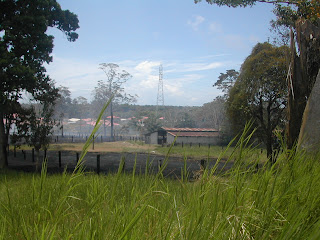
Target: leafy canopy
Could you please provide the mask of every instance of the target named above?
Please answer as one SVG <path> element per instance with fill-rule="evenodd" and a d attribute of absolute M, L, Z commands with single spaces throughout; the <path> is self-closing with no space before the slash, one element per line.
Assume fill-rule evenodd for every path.
<path fill-rule="evenodd" d="M 78 34 L 74 31 L 79 28 L 78 19 L 76 15 L 67 10 L 62 10 L 59 4 L 54 0 L 2 0 L 0 4 L 0 53 L 1 57 L 0 62 L 0 78 L 2 83 L 0 86 L 0 104 L 4 104 L 6 101 L 11 100 L 15 101 L 21 97 L 22 91 L 26 91 L 32 94 L 35 98 L 40 100 L 43 93 L 53 89 L 53 82 L 47 75 L 42 63 L 48 63 L 52 61 L 51 53 L 53 48 L 53 36 L 47 35 L 46 31 L 48 27 L 53 27 L 57 28 L 66 34 L 69 41 L 74 41 L 78 38 Z"/>
<path fill-rule="evenodd" d="M 247 121 L 254 120 L 255 127 L 257 127 L 257 135 L 267 146 L 268 154 L 271 154 L 273 139 L 273 131 L 278 127 L 283 127 L 285 117 L 284 112 L 287 102 L 287 90 L 286 81 L 287 67 L 286 56 L 289 51 L 287 47 L 275 47 L 268 43 L 259 43 L 253 48 L 252 52 L 241 66 L 240 74 L 234 86 L 231 88 L 227 102 L 227 111 L 233 126 L 235 130 L 239 130 L 243 128 Z"/>
<path fill-rule="evenodd" d="M 279 18 L 279 23 L 285 24 L 289 24 L 293 27 L 292 23 L 299 18 L 308 19 L 312 21 L 316 21 L 320 16 L 320 0 L 206 0 L 206 2 L 210 4 L 214 4 L 219 6 L 238 7 L 249 7 L 254 5 L 257 3 L 268 3 L 276 5 L 276 9 L 275 13 Z M 201 2 L 203 0 L 194 0 L 195 3 Z"/>

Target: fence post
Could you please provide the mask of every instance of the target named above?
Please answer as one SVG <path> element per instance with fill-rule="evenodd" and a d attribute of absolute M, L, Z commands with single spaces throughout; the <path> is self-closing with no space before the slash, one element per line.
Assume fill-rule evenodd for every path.
<path fill-rule="evenodd" d="M 184 147 L 184 143 L 182 141 L 182 146 L 181 144 L 182 148 Z"/>
<path fill-rule="evenodd" d="M 101 142 L 102 144 L 103 140 L 102 134 L 100 138 L 101 138 Z"/>
<path fill-rule="evenodd" d="M 207 162 L 205 159 L 201 159 L 200 164 L 202 169 L 206 169 L 207 165 L 206 161 Z"/>
<path fill-rule="evenodd" d="M 58 152 L 59 160 L 59 168 L 61 168 L 61 151 Z"/>
<path fill-rule="evenodd" d="M 79 153 L 77 151 L 76 156 L 76 162 L 78 165 L 79 157 Z"/>
<path fill-rule="evenodd" d="M 161 169 L 162 165 L 162 159 L 159 159 L 159 163 L 158 167 L 159 165 L 159 171 Z"/>
<path fill-rule="evenodd" d="M 26 159 L 26 153 L 23 149 L 22 151 L 24 158 L 25 161 Z"/>
<path fill-rule="evenodd" d="M 100 154 L 98 154 L 97 157 L 97 174 L 100 174 Z"/>
<path fill-rule="evenodd" d="M 32 162 L 36 162 L 35 161 L 34 148 L 32 148 Z"/>
<path fill-rule="evenodd" d="M 190 147 L 192 147 L 192 142 L 190 142 Z"/>
<path fill-rule="evenodd" d="M 72 141 L 71 141 L 73 144 L 73 134 L 71 138 Z"/>
<path fill-rule="evenodd" d="M 208 144 L 208 145 L 209 150 L 211 145 L 209 144 Z"/>
<path fill-rule="evenodd" d="M 200 148 L 201 144 L 200 142 L 199 144 L 199 148 Z"/>
<path fill-rule="evenodd" d="M 92 143 L 92 150 L 94 150 L 94 140 L 95 138 L 93 134 Z"/>

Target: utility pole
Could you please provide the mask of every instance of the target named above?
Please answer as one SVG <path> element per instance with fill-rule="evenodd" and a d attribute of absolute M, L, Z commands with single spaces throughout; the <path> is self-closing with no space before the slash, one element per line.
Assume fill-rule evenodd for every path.
<path fill-rule="evenodd" d="M 159 80 L 158 87 L 157 100 L 156 113 L 157 118 L 158 116 L 158 109 L 160 105 L 164 106 L 164 101 L 163 84 L 163 69 L 162 64 L 160 64 L 159 69 Z"/>

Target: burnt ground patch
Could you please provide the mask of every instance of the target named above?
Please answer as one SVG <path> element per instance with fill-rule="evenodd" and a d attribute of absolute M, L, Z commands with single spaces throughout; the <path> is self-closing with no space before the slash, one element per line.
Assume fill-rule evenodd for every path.
<path fill-rule="evenodd" d="M 114 173 L 118 171 L 121 158 L 125 160 L 124 171 L 129 173 L 133 171 L 135 163 L 136 161 L 136 174 L 143 174 L 147 171 L 152 174 L 156 174 L 159 170 L 159 167 L 165 162 L 165 156 L 145 153 L 136 153 L 100 152 L 88 152 L 85 157 L 84 160 L 85 171 L 92 172 L 97 172 L 98 168 L 97 161 L 97 155 L 100 155 L 100 173 L 103 174 Z M 59 167 L 59 151 L 48 151 L 46 155 L 47 157 L 47 169 L 48 173 L 56 173 L 63 172 L 65 168 L 69 172 L 73 171 L 77 163 L 77 157 L 80 156 L 80 152 L 68 151 L 60 151 L 61 167 Z M 9 169 L 30 172 L 35 172 L 36 168 L 36 155 L 33 158 L 32 151 L 28 150 L 24 151 L 18 150 L 15 155 L 11 150 L 8 157 Z M 207 166 L 210 168 L 216 164 L 217 159 L 213 158 L 209 159 L 203 159 L 187 158 L 186 165 L 190 178 L 195 178 L 203 168 L 203 166 Z M 181 171 L 184 167 L 185 162 L 183 157 L 169 156 L 166 168 L 164 169 L 163 174 L 165 177 L 176 178 L 181 178 Z M 230 169 L 232 167 L 232 163 L 226 163 L 223 159 L 218 165 L 217 171 Z M 39 158 L 40 166 L 44 157 L 44 152 L 40 152 Z"/>

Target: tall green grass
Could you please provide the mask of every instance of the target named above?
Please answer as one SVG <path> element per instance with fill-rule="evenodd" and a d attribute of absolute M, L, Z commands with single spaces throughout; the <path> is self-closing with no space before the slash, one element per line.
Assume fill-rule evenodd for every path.
<path fill-rule="evenodd" d="M 287 157 L 288 153 L 283 152 L 274 166 L 266 165 L 258 169 L 239 164 L 232 171 L 218 175 L 213 174 L 209 169 L 198 181 L 192 182 L 166 179 L 159 175 L 148 175 L 124 174 L 120 169 L 117 173 L 103 176 L 80 173 L 56 175 L 47 175 L 44 167 L 41 175 L 19 172 L 7 172 L 1 174 L 0 201 L 0 239 L 320 239 L 320 171 L 319 156 L 309 156 L 299 152 L 293 155 L 289 161 Z M 243 149 L 243 155 L 248 149 Z"/>
<path fill-rule="evenodd" d="M 81 161 L 73 174 L 48 175 L 44 164 L 41 174 L 29 174 L 21 172 L 2 172 L 0 176 L 0 239 L 260 239 L 320 239 L 320 168 L 319 155 L 309 155 L 301 151 L 291 151 L 284 149 L 275 164 L 271 165 L 267 162 L 263 164 L 256 159 L 252 159 L 255 149 L 250 146 L 250 135 L 247 129 L 231 152 L 228 161 L 234 162 L 234 168 L 225 172 L 218 171 L 217 165 L 210 169 L 205 169 L 202 175 L 197 181 L 187 182 L 188 171 L 186 167 L 181 170 L 183 178 L 179 180 L 164 179 L 162 172 L 168 162 L 168 156 L 174 148 L 170 148 L 158 174 L 137 175 L 134 170 L 131 174 L 123 173 L 121 164 L 118 173 L 105 175 L 90 174 L 82 172 Z M 88 146 L 89 142 L 85 145 L 83 157 Z"/>

